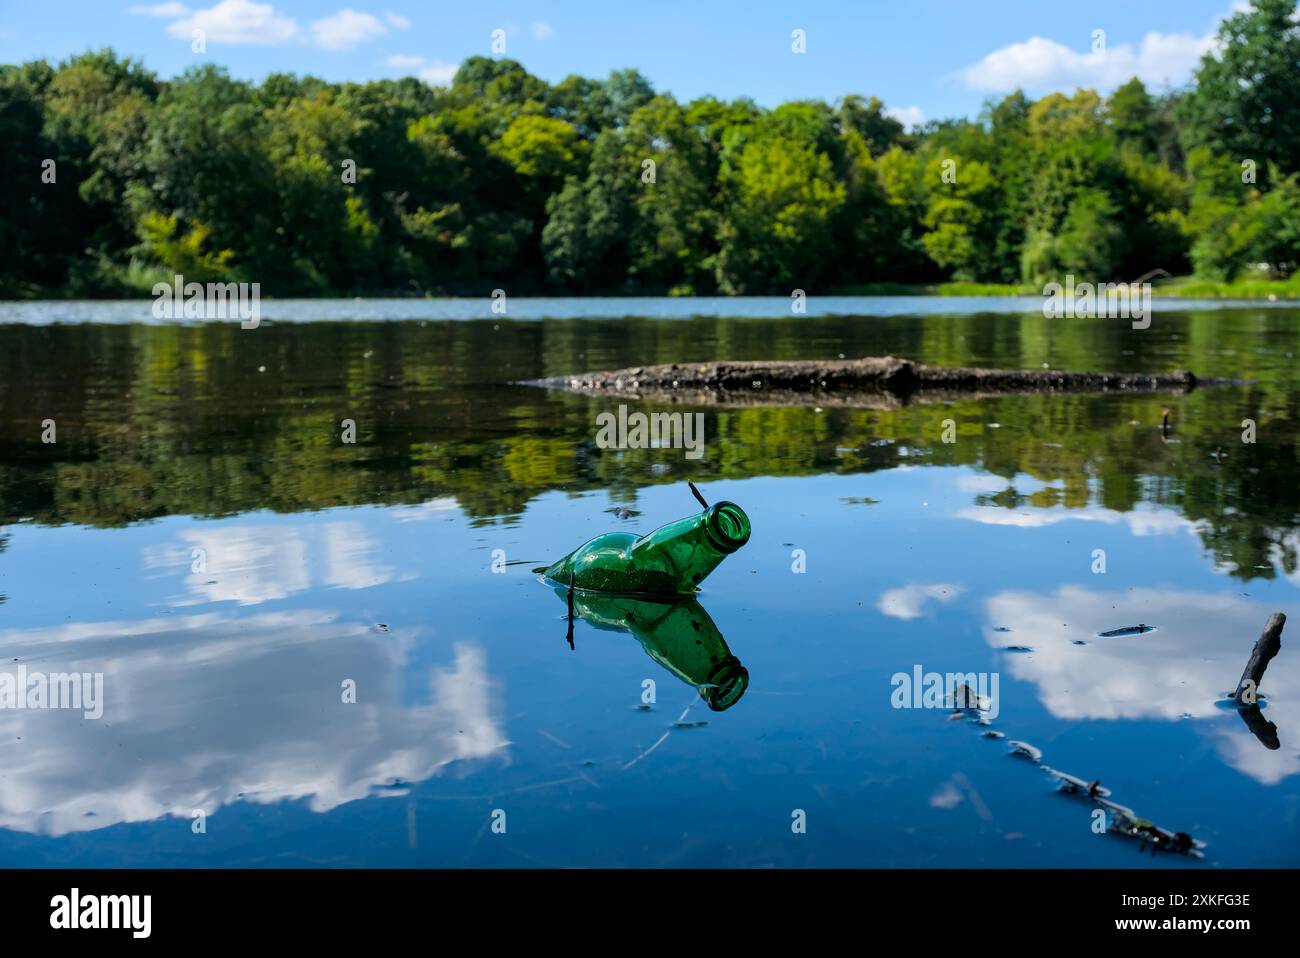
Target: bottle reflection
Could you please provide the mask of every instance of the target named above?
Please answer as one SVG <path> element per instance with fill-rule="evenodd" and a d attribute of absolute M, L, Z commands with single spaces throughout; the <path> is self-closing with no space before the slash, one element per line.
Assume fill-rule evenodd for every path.
<path fill-rule="evenodd" d="M 724 711 L 740 700 L 748 686 L 749 672 L 732 653 L 716 625 L 700 603 L 694 599 L 664 602 L 622 596 L 575 592 L 572 601 L 573 614 L 599 629 L 631 633 L 652 658 L 681 680 L 696 688 L 711 710 Z M 569 589 L 556 588 L 556 594 L 568 603 Z"/>

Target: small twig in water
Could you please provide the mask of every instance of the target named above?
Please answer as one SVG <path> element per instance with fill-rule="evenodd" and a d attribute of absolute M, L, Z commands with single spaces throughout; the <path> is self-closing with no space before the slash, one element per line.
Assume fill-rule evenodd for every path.
<path fill-rule="evenodd" d="M 709 509 L 709 504 L 692 481 L 688 480 L 688 485 L 692 493 L 697 500 L 705 509 Z"/>
<path fill-rule="evenodd" d="M 575 650 L 574 639 L 574 603 L 575 581 L 576 574 L 574 570 L 571 570 L 570 581 L 567 596 L 568 618 L 567 640 L 571 650 Z"/>

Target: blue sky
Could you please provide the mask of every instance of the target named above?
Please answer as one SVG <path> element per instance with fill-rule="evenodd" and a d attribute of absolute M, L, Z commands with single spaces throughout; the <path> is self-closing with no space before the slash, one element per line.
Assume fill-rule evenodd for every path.
<path fill-rule="evenodd" d="M 1186 81 L 1221 17 L 1246 0 L 987 0 L 855 0 L 772 2 L 761 0 L 692 0 L 525 2 L 486 0 L 456 3 L 383 0 L 192 0 L 181 2 L 114 0 L 50 0 L 31 4 L 6 0 L 0 7 L 0 63 L 44 57 L 55 60 L 105 44 L 137 58 L 165 77 L 206 58 L 227 66 L 235 76 L 258 80 L 272 70 L 311 73 L 332 80 L 359 80 L 413 74 L 444 83 L 462 58 L 491 53 L 492 31 L 505 30 L 506 54 L 550 82 L 572 73 L 602 77 L 615 68 L 636 67 L 661 90 L 685 100 L 706 93 L 728 98 L 746 95 L 767 106 L 806 96 L 833 100 L 848 92 L 877 96 L 907 121 L 976 114 L 983 100 L 1021 86 L 1033 94 L 1085 85 L 1107 90 L 1136 73 L 1154 88 Z M 191 52 L 191 30 L 206 30 L 206 54 Z M 791 32 L 805 30 L 807 53 L 791 53 Z M 1094 50 L 1096 31 L 1104 31 L 1104 49 Z"/>

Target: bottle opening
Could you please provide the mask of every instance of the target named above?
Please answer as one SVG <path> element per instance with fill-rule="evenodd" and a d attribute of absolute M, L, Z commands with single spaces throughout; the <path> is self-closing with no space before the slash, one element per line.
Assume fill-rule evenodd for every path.
<path fill-rule="evenodd" d="M 714 667 L 709 677 L 709 685 L 700 690 L 709 708 L 714 711 L 724 711 L 732 706 L 742 697 L 748 686 L 749 674 L 746 668 L 732 655 Z"/>
<path fill-rule="evenodd" d="M 713 542 L 724 554 L 736 551 L 748 541 L 751 531 L 749 519 L 741 507 L 729 502 L 719 502 L 710 507 L 706 514 L 706 527 Z"/>

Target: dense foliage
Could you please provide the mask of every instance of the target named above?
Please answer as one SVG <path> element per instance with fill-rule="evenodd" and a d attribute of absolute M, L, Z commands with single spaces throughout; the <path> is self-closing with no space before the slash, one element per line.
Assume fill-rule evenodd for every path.
<path fill-rule="evenodd" d="M 1132 280 L 1158 269 L 1227 281 L 1263 265 L 1287 275 L 1300 259 L 1300 39 L 1295 0 L 1254 0 L 1253 8 L 1229 17 L 1189 88 L 1154 96 L 1136 78 L 1105 98 L 1088 89 L 1031 101 L 1019 92 L 989 104 L 978 120 L 932 122 L 909 134 L 877 98 L 789 102 L 772 110 L 706 97 L 682 104 L 630 69 L 600 81 L 573 76 L 551 86 L 510 59 L 469 58 L 446 90 L 407 79 L 342 85 L 277 73 L 254 86 L 206 64 L 168 82 L 109 51 L 87 53 L 54 67 L 43 61 L 0 67 L 0 131 L 8 175 L 0 199 L 0 296 L 139 294 L 177 271 L 190 280 L 258 280 L 265 294 L 556 292 L 790 293 L 889 281 L 1045 282 L 1071 272 L 1093 280 Z"/>

